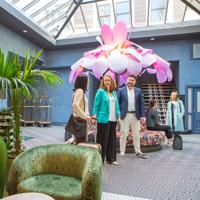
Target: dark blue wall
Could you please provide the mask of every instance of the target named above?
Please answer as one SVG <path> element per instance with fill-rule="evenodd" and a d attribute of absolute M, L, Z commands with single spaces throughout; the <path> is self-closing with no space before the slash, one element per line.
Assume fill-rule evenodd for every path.
<path fill-rule="evenodd" d="M 41 49 L 38 46 L 24 38 L 17 34 L 12 31 L 6 27 L 2 25 L 0 25 L 0 47 L 5 53 L 8 51 L 13 51 L 18 54 L 19 54 L 24 57 L 25 57 L 27 49 L 30 49 L 30 53 L 32 53 L 34 50 L 37 51 Z M 46 60 L 46 56 L 45 52 L 43 52 L 40 58 L 41 60 L 45 62 Z M 23 33 L 25 34 L 29 34 L 28 31 L 27 33 Z"/>
<path fill-rule="evenodd" d="M 156 43 L 156 40 L 154 43 L 144 44 L 140 44 L 146 48 L 150 48 L 154 50 L 154 52 L 163 58 L 170 61 L 179 61 L 179 81 L 178 88 L 180 95 L 185 95 L 185 86 L 191 84 L 198 84 L 200 83 L 199 79 L 200 75 L 200 59 L 192 59 L 192 55 L 193 43 L 200 43 L 200 40 L 177 40 L 179 41 L 164 42 Z"/>
<path fill-rule="evenodd" d="M 68 83 L 70 69 L 69 68 L 67 69 L 61 69 L 57 70 L 57 75 L 58 73 L 59 77 L 63 79 L 63 86 L 57 86 L 54 88 L 47 87 L 41 82 L 42 87 L 38 87 L 38 89 L 41 95 L 45 90 L 46 95 L 50 97 L 51 97 L 52 113 L 52 122 L 56 123 L 57 124 L 62 124 L 66 122 L 71 113 L 72 92 L 73 87 L 74 86 Z"/>
<path fill-rule="evenodd" d="M 68 80 L 70 69 L 69 67 L 75 62 L 82 57 L 84 52 L 97 47 L 96 45 L 92 48 L 77 48 L 65 50 L 50 51 L 44 52 L 41 59 L 45 61 L 45 66 L 52 67 L 63 67 L 63 69 L 58 69 L 60 76 L 64 81 L 64 85 L 53 90 L 51 89 L 47 89 L 47 93 L 52 99 L 52 122 L 62 123 L 66 122 L 66 118 L 68 118 L 71 112 L 71 105 L 72 85 L 69 84 Z M 185 85 L 199 84 L 200 70 L 200 59 L 192 59 L 192 47 L 193 43 L 200 43 L 200 40 L 185 40 L 171 41 L 159 42 L 155 41 L 147 43 L 138 44 L 144 47 L 153 49 L 154 52 L 159 55 L 163 58 L 169 61 L 178 61 L 179 65 L 179 79 L 175 79 L 179 82 L 177 84 L 179 91 L 180 95 L 185 95 Z M 0 41 L 1 47 L 5 50 L 13 50 L 20 53 L 21 55 L 25 55 L 26 48 L 34 48 L 39 49 L 37 46 L 11 31 L 4 26 L 0 26 Z M 89 93 L 89 99 L 91 96 Z"/>

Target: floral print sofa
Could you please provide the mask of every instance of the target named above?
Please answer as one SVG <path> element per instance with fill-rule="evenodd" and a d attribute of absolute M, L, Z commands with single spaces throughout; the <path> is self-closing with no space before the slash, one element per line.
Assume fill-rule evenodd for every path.
<path fill-rule="evenodd" d="M 141 148 L 143 152 L 154 151 L 161 149 L 161 144 L 164 143 L 165 139 L 165 132 L 161 131 L 153 131 L 143 128 L 140 132 Z M 88 125 L 88 141 L 90 142 L 94 142 L 95 140 L 96 130 L 96 126 L 89 124 Z M 134 150 L 133 147 L 133 140 L 131 130 L 127 138 L 127 152 L 131 152 Z M 120 127 L 117 127 L 116 133 L 117 139 L 117 147 L 119 147 L 119 139 L 121 134 L 120 131 Z"/>

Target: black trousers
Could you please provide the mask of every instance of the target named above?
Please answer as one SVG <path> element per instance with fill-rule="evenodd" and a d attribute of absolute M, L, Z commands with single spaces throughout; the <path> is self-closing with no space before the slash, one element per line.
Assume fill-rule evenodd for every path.
<path fill-rule="evenodd" d="M 106 160 L 109 162 L 117 161 L 116 160 L 116 126 L 116 122 L 110 122 L 110 121 L 107 123 L 97 123 L 97 143 L 99 143 L 101 145 L 102 149 L 102 161 L 104 162 L 106 156 Z"/>
<path fill-rule="evenodd" d="M 172 136 L 171 127 L 167 125 L 156 125 L 158 126 L 151 127 L 147 127 L 147 129 L 152 130 L 158 131 L 156 130 L 160 131 L 164 131 L 166 136 L 168 139 L 172 138 Z"/>

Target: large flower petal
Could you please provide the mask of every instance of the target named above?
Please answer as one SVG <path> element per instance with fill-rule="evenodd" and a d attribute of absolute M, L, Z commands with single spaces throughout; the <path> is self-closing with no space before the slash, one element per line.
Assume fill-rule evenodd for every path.
<path fill-rule="evenodd" d="M 121 74 L 119 80 L 119 86 L 121 86 L 126 83 L 128 77 L 130 73 L 128 72 Z"/>
<path fill-rule="evenodd" d="M 69 81 L 70 83 L 74 83 L 77 77 L 82 74 L 83 71 L 81 70 L 71 70 L 69 77 Z"/>
<path fill-rule="evenodd" d="M 111 76 L 114 81 L 116 81 L 116 76 L 114 72 L 113 74 L 113 72 L 109 70 L 104 74 L 107 75 Z"/>
<path fill-rule="evenodd" d="M 172 79 L 172 72 L 170 68 L 170 63 L 158 56 L 159 55 L 154 54 L 155 58 L 156 56 L 156 61 L 153 65 L 157 70 L 158 71 L 164 71 L 167 77 L 168 81 L 171 81 Z"/>
<path fill-rule="evenodd" d="M 144 55 L 148 54 L 152 54 L 150 53 L 154 52 L 150 49 L 148 49 L 138 46 L 140 48 L 137 48 L 137 50 L 140 54 L 144 56 Z M 135 44 L 136 46 L 138 45 L 136 44 Z"/>
<path fill-rule="evenodd" d="M 84 53 L 84 57 L 93 56 L 98 57 L 103 51 L 102 47 L 98 47 L 98 48 Z"/>
<path fill-rule="evenodd" d="M 134 60 L 130 58 L 128 58 L 128 64 L 127 68 L 128 72 L 131 72 L 129 73 L 135 75 L 133 76 L 138 76 L 142 70 L 142 66 L 141 63 Z"/>
<path fill-rule="evenodd" d="M 101 26 L 101 35 L 103 42 L 107 45 L 112 45 L 114 43 L 113 40 L 113 33 L 109 26 L 106 24 L 105 24 Z"/>
<path fill-rule="evenodd" d="M 123 43 L 121 47 L 122 48 L 127 48 L 132 46 L 133 44 L 134 46 L 134 43 L 130 41 L 127 41 L 123 42 Z"/>
<path fill-rule="evenodd" d="M 159 72 L 158 70 L 156 74 L 157 78 L 157 79 L 159 83 L 163 83 L 167 81 L 167 73 L 163 70 L 159 70 Z"/>
<path fill-rule="evenodd" d="M 109 66 L 109 64 L 107 60 L 104 56 L 100 57 L 96 60 L 96 61 L 92 67 L 92 70 L 95 77 L 99 79 L 99 78 L 103 76 L 104 73 L 108 70 Z"/>
<path fill-rule="evenodd" d="M 83 57 L 82 60 L 82 66 L 87 69 L 90 70 L 92 69 L 92 67 L 96 61 L 97 60 L 94 56 L 90 56 L 88 57 Z"/>
<path fill-rule="evenodd" d="M 172 82 L 173 75 L 171 69 L 170 69 L 168 70 L 167 71 L 167 75 L 169 83 L 171 80 Z"/>
<path fill-rule="evenodd" d="M 156 69 L 154 68 L 155 69 L 149 68 L 147 68 L 147 72 L 150 74 L 155 74 L 156 73 Z"/>
<path fill-rule="evenodd" d="M 113 35 L 114 43 L 118 45 L 120 45 L 125 41 L 127 40 L 127 36 L 128 30 L 125 23 L 122 21 L 118 21 L 114 27 L 113 30 Z"/>
<path fill-rule="evenodd" d="M 110 64 L 110 69 L 114 72 L 119 74 L 125 71 L 127 67 L 128 63 L 127 56 L 126 56 L 122 54 L 119 51 L 115 50 L 117 51 L 112 51 L 110 56 L 108 57 L 108 61 Z"/>
<path fill-rule="evenodd" d="M 170 68 L 170 63 L 158 56 L 159 55 L 154 54 L 154 55 L 156 59 L 156 63 L 155 61 L 154 66 L 158 66 L 164 70 L 166 70 Z"/>
<path fill-rule="evenodd" d="M 126 49 L 122 49 L 124 54 L 130 55 L 136 59 L 134 60 L 141 61 L 142 59 L 142 58 L 141 54 L 137 52 L 134 48 L 128 48 Z"/>
<path fill-rule="evenodd" d="M 152 65 L 152 64 L 156 62 L 156 59 L 154 55 L 150 53 L 147 53 L 149 54 L 145 54 L 142 58 L 142 61 L 141 61 L 143 68 L 145 68 Z"/>

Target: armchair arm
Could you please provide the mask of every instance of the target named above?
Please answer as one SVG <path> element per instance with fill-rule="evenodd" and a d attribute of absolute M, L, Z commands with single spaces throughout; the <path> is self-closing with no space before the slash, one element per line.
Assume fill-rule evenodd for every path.
<path fill-rule="evenodd" d="M 95 155 L 94 155 L 88 159 L 88 162 L 85 167 L 82 178 L 82 199 L 85 200 L 91 199 L 96 200 L 101 200 L 102 190 L 102 160 L 100 155 L 95 149 L 94 151 Z"/>
<path fill-rule="evenodd" d="M 20 182 L 35 175 L 40 174 L 43 168 L 42 164 L 41 163 L 46 161 L 43 159 L 43 155 L 47 153 L 45 152 L 40 151 L 36 152 L 33 152 L 34 148 L 33 148 L 21 154 L 14 159 L 11 165 L 9 172 L 8 178 L 7 189 L 9 194 L 16 194 L 17 192 L 17 187 Z"/>

